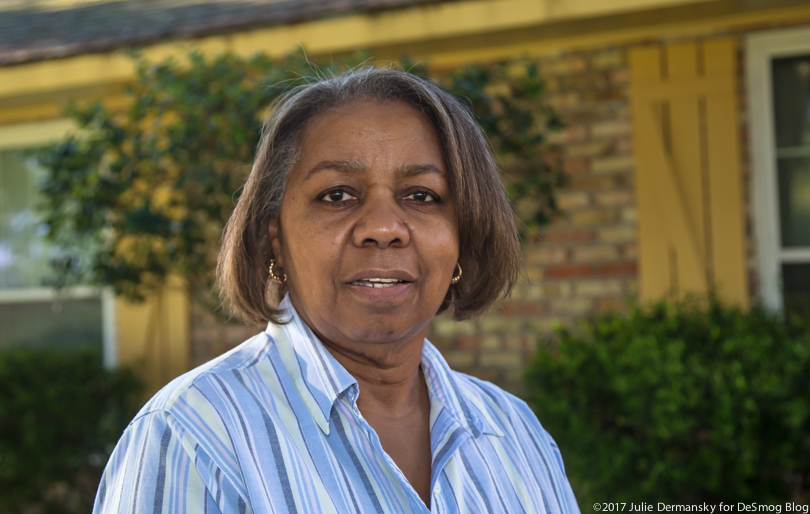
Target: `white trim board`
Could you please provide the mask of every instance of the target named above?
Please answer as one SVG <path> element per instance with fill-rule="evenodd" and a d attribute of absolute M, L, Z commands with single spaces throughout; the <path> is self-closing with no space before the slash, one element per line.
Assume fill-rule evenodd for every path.
<path fill-rule="evenodd" d="M 55 289 L 39 287 L 33 288 L 9 289 L 0 289 L 0 305 L 7 303 L 24 303 L 71 300 L 72 299 L 82 299 L 98 297 L 100 293 L 98 289 L 84 286 L 79 286 L 60 291 Z"/>
<path fill-rule="evenodd" d="M 746 59 L 749 117 L 749 145 L 753 167 L 752 180 L 754 208 L 754 233 L 757 245 L 761 300 L 766 307 L 779 311 L 784 307 L 781 286 L 781 263 L 808 254 L 805 250 L 781 250 L 779 212 L 773 106 L 771 100 L 773 94 L 771 80 L 772 73 L 771 64 L 772 59 L 810 54 L 810 28 L 773 30 L 749 35 L 746 42 Z"/>
<path fill-rule="evenodd" d="M 24 148 L 47 144 L 59 140 L 77 127 L 71 119 L 58 119 L 48 121 L 21 123 L 9 125 L 0 125 L 0 151 Z"/>

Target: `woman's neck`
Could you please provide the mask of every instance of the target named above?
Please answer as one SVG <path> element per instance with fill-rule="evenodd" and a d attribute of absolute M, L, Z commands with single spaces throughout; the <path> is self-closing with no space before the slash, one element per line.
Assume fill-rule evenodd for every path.
<path fill-rule="evenodd" d="M 420 335 L 419 339 L 414 339 L 404 344 L 387 343 L 378 345 L 363 344 L 356 348 L 347 349 L 345 345 L 337 346 L 325 341 L 324 345 L 337 361 L 357 380 L 359 389 L 358 407 L 365 417 L 372 412 L 382 415 L 403 415 L 417 408 L 424 408 L 424 401 L 427 396 L 427 387 L 420 367 L 424 337 Z"/>

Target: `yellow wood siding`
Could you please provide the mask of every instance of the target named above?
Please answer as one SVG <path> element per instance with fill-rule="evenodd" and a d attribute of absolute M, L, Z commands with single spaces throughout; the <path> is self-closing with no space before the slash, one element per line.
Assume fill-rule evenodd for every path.
<path fill-rule="evenodd" d="M 744 306 L 748 305 L 748 287 L 745 263 L 742 196 L 739 154 L 734 42 L 730 39 L 715 39 L 707 41 L 644 47 L 633 50 L 630 55 L 636 158 L 636 185 L 639 214 L 639 248 L 640 292 L 642 299 L 653 299 L 672 294 L 703 293 L 714 290 L 723 298 Z"/>
<path fill-rule="evenodd" d="M 136 366 L 146 384 L 146 394 L 150 396 L 166 383 L 189 369 L 190 352 L 190 321 L 189 298 L 181 278 L 171 277 L 163 291 L 149 298 L 144 303 L 133 303 L 118 297 L 116 304 L 116 314 L 117 350 L 119 363 Z"/>

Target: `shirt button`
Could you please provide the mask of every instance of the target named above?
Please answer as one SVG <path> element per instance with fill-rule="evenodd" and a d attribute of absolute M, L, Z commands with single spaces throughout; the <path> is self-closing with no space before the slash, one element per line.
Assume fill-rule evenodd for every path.
<path fill-rule="evenodd" d="M 441 487 L 440 483 L 437 483 L 434 488 L 434 495 L 437 495 L 441 494 Z"/>

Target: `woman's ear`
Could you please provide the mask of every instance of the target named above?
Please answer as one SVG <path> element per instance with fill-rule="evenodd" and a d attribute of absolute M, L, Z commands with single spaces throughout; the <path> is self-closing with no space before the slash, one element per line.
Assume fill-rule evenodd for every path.
<path fill-rule="evenodd" d="M 271 246 L 272 253 L 276 262 L 280 268 L 284 266 L 283 261 L 281 239 L 281 233 L 279 219 L 276 215 L 270 218 L 268 225 L 268 234 Z"/>

